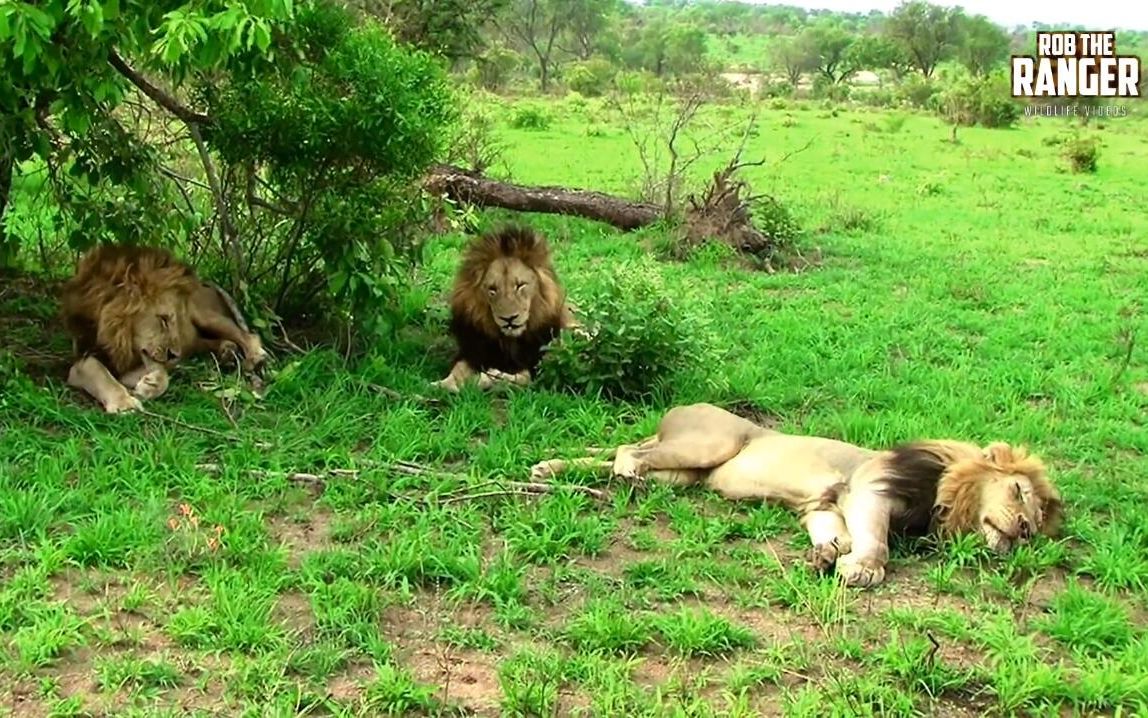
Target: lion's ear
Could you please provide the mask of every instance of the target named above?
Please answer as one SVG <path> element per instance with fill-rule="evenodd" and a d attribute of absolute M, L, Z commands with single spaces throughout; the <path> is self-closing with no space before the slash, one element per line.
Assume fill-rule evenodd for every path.
<path fill-rule="evenodd" d="M 983 451 L 985 458 L 990 462 L 998 466 L 1003 467 L 1013 463 L 1024 458 L 1027 452 L 1022 448 L 1015 449 L 1006 442 L 993 442 L 986 446 Z"/>

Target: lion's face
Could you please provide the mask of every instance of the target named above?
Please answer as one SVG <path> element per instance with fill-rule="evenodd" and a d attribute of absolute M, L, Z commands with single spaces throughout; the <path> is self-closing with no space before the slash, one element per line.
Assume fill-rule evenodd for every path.
<path fill-rule="evenodd" d="M 158 364 L 170 366 L 180 362 L 188 321 L 185 297 L 176 292 L 167 292 L 157 296 L 150 304 L 144 307 L 133 317 L 132 334 L 135 346 L 144 364 Z"/>
<path fill-rule="evenodd" d="M 530 318 L 533 299 L 538 292 L 538 278 L 537 273 L 516 257 L 503 257 L 492 261 L 482 278 L 482 288 L 486 293 L 492 318 L 499 331 L 505 336 L 513 338 L 521 336 L 526 329 Z"/>
<path fill-rule="evenodd" d="M 1046 522 L 1045 509 L 1047 501 L 1030 478 L 1021 474 L 998 474 L 986 479 L 981 490 L 981 505 L 979 515 L 979 529 L 991 550 L 1000 553 L 1006 553 L 1016 546 L 1025 543 L 1038 534 L 1044 532 Z"/>

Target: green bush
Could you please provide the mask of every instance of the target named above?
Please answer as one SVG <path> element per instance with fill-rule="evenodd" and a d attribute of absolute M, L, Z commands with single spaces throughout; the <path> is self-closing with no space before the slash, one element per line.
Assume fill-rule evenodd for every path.
<path fill-rule="evenodd" d="M 1014 126 L 1021 116 L 1020 104 L 1011 97 L 1008 77 L 1000 72 L 986 77 L 978 77 L 967 74 L 954 78 L 936 97 L 936 111 L 954 124 L 967 126 L 978 125 L 988 128 L 1004 128 Z"/>
<path fill-rule="evenodd" d="M 1097 169 L 1100 149 L 1098 140 L 1094 137 L 1077 136 L 1065 141 L 1062 146 L 1061 156 L 1065 159 L 1071 171 L 1077 173 L 1094 173 Z"/>
<path fill-rule="evenodd" d="M 603 95 L 609 90 L 616 71 L 613 65 L 607 60 L 603 58 L 592 58 L 585 61 L 571 63 L 564 70 L 564 80 L 568 88 L 586 97 L 598 97 Z"/>
<path fill-rule="evenodd" d="M 539 385 L 555 390 L 619 400 L 650 400 L 678 384 L 692 384 L 713 373 L 708 371 L 716 356 L 713 341 L 690 304 L 675 297 L 665 288 L 653 259 L 619 263 L 588 291 L 584 301 L 579 301 L 579 319 L 588 329 L 588 333 L 568 332 L 551 346 L 540 366 L 538 378 Z"/>
<path fill-rule="evenodd" d="M 786 80 L 775 80 L 770 82 L 762 84 L 759 90 L 760 97 L 768 99 L 790 99 L 794 97 L 796 93 L 796 89 L 794 85 Z"/>
<path fill-rule="evenodd" d="M 551 120 L 549 114 L 542 109 L 538 107 L 528 105 L 515 108 L 511 116 L 509 123 L 511 127 L 516 129 L 537 130 L 544 130 L 549 128 Z"/>
<path fill-rule="evenodd" d="M 938 92 L 936 85 L 928 79 L 917 73 L 912 73 L 903 79 L 897 89 L 895 94 L 900 102 L 906 103 L 917 108 L 928 108 L 932 99 Z"/>
<path fill-rule="evenodd" d="M 508 85 L 515 71 L 522 64 L 522 57 L 515 51 L 501 47 L 491 47 L 482 56 L 476 59 L 474 67 L 474 81 L 482 88 L 492 92 L 504 90 Z"/>
<path fill-rule="evenodd" d="M 281 284 L 255 289 L 280 307 L 307 314 L 323 298 L 354 326 L 372 333 L 392 328 L 397 299 L 420 255 L 419 225 L 426 217 L 425 199 L 416 189 L 418 176 L 444 152 L 458 115 L 455 98 L 443 68 L 432 56 L 397 43 L 384 28 L 370 21 L 357 23 L 347 11 L 326 2 L 302 6 L 289 33 L 277 39 L 274 61 L 225 83 L 200 85 L 201 104 L 216 121 L 203 134 L 208 144 L 223 161 L 222 175 L 235 177 L 232 201 L 239 207 L 250 187 L 287 208 L 281 212 L 292 221 L 258 224 L 266 212 L 234 212 L 235 232 L 237 238 L 253 237 L 242 264 L 250 275 L 273 278 Z"/>

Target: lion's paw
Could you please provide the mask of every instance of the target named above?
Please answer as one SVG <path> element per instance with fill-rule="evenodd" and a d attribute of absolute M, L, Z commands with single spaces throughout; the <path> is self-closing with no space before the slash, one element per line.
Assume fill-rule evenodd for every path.
<path fill-rule="evenodd" d="M 449 377 L 429 383 L 431 387 L 444 390 L 453 393 L 459 393 L 460 390 L 456 382 L 453 377 L 447 376 Z"/>
<path fill-rule="evenodd" d="M 140 400 L 149 400 L 157 398 L 165 392 L 169 385 L 169 377 L 166 371 L 162 369 L 155 369 L 143 375 L 138 381 L 132 391 L 132 394 Z"/>
<path fill-rule="evenodd" d="M 826 572 L 833 567 L 842 553 L 840 546 L 836 539 L 830 542 L 817 544 L 813 545 L 809 552 L 808 559 L 810 566 L 816 571 L 820 573 Z"/>
<path fill-rule="evenodd" d="M 268 357 L 267 353 L 263 346 L 261 339 L 256 335 L 250 335 L 249 346 L 245 351 L 244 358 L 243 367 L 245 371 L 252 372 L 260 368 L 266 364 Z"/>
<path fill-rule="evenodd" d="M 125 391 L 122 393 L 108 399 L 104 404 L 105 413 L 113 414 L 124 413 L 133 411 L 142 410 L 143 404 L 139 399 Z"/>
<path fill-rule="evenodd" d="M 884 582 L 885 568 L 882 563 L 874 559 L 853 559 L 848 555 L 838 557 L 836 564 L 837 575 L 842 579 L 846 586 L 862 588 L 874 587 Z"/>

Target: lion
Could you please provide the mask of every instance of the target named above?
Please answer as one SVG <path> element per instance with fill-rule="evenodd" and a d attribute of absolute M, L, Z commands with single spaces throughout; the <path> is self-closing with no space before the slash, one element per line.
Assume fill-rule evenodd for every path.
<path fill-rule="evenodd" d="M 249 331 L 232 298 L 218 286 L 200 280 L 192 269 L 165 249 L 145 246 L 103 244 L 85 253 L 61 292 L 61 315 L 73 341 L 74 362 L 69 371 L 68 384 L 89 393 L 109 414 L 142 409 L 142 402 L 160 397 L 168 388 L 170 370 L 186 357 L 208 352 L 226 360 L 242 350 L 244 370 L 253 371 L 261 367 L 268 358 L 258 335 Z"/>
<path fill-rule="evenodd" d="M 487 389 L 499 382 L 519 386 L 529 385 L 546 348 L 564 330 L 578 327 L 553 265 L 548 243 L 540 234 L 525 226 L 508 226 L 475 238 L 466 249 L 452 287 L 450 331 L 457 345 L 457 353 L 448 376 L 433 384 L 455 393 L 476 374 L 478 388 Z"/>
<path fill-rule="evenodd" d="M 1024 448 L 997 441 L 982 448 L 970 443 L 950 440 L 922 440 L 905 443 L 886 450 L 875 450 L 828 438 L 788 434 L 766 428 L 716 406 L 702 403 L 672 408 L 662 416 L 656 434 L 636 444 L 587 451 L 590 457 L 541 461 L 532 468 L 532 476 L 540 481 L 572 468 L 588 469 L 632 480 L 650 479 L 680 486 L 701 484 L 730 500 L 751 499 L 777 502 L 798 513 L 811 541 L 810 562 L 819 572 L 833 568 L 846 585 L 865 588 L 884 582 L 890 534 L 950 536 L 979 532 L 992 550 L 1002 554 L 1038 535 L 1057 536 L 1064 510 L 1059 493 L 1047 477 L 1043 463 Z"/>

